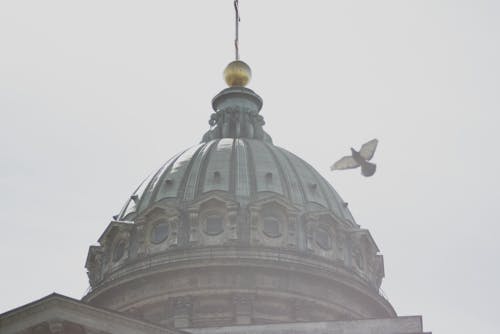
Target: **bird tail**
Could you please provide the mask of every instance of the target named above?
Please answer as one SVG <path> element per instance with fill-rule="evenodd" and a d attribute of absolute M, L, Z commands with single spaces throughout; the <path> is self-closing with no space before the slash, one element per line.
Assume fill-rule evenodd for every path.
<path fill-rule="evenodd" d="M 361 169 L 362 175 L 364 175 L 366 177 L 372 176 L 375 173 L 376 169 L 376 164 L 370 163 L 371 162 L 366 162 L 362 164 Z"/>

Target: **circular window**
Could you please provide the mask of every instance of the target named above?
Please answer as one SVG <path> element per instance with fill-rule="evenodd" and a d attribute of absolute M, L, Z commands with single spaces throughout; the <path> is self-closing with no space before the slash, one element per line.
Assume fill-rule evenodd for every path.
<path fill-rule="evenodd" d="M 328 230 L 322 227 L 315 229 L 315 240 L 319 247 L 325 250 L 330 250 L 332 247 L 332 241 L 331 236 Z"/>
<path fill-rule="evenodd" d="M 125 252 L 126 243 L 125 240 L 122 240 L 118 242 L 113 252 L 113 261 L 116 262 L 120 260 L 123 256 Z"/>
<path fill-rule="evenodd" d="M 224 228 L 223 226 L 224 224 L 224 219 L 222 215 L 214 214 L 212 215 L 208 215 L 206 218 L 205 226 L 205 230 L 206 234 L 211 235 L 217 235 L 223 232 Z"/>
<path fill-rule="evenodd" d="M 280 220 L 277 218 L 273 216 L 268 216 L 263 219 L 263 232 L 266 236 L 274 238 L 281 236 L 280 227 Z"/>
<path fill-rule="evenodd" d="M 161 220 L 160 220 L 154 224 L 152 229 L 151 230 L 150 239 L 152 243 L 157 244 L 158 244 L 166 240 L 169 234 L 169 225 L 167 221 L 163 219 Z"/>

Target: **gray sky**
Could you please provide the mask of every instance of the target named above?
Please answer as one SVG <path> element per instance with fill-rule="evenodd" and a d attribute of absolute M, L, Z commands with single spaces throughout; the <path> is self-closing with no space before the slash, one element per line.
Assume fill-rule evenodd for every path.
<path fill-rule="evenodd" d="M 423 314 L 424 327 L 437 333 L 497 333 L 500 292 L 499 241 L 500 158 L 495 146 L 500 142 L 500 2 L 492 0 L 376 1 L 285 1 L 241 0 L 241 56 L 252 66 L 254 77 L 249 86 L 263 97 L 266 128 L 278 145 L 288 149 L 312 164 L 330 181 L 349 205 L 358 223 L 371 231 L 385 258 L 386 276 L 382 286 L 399 315 Z M 0 236 L 0 313 L 56 291 L 79 299 L 88 287 L 84 266 L 88 246 L 94 243 L 140 181 L 174 154 L 198 142 L 208 127 L 211 97 L 225 87 L 221 72 L 233 56 L 233 0 L 151 1 L 50 1 L 0 1 L 0 219 L 3 227 Z M 375 136 L 381 141 L 374 159 L 379 169 L 373 178 L 363 178 L 358 170 L 330 173 L 330 163 Z"/>

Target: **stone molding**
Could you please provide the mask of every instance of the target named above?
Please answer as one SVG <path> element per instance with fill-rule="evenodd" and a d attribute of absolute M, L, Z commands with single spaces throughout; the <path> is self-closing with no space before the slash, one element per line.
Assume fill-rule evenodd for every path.
<path fill-rule="evenodd" d="M 349 321 L 336 321 L 295 323 L 271 324 L 262 325 L 223 327 L 215 328 L 188 328 L 187 331 L 193 334 L 253 334 L 257 333 L 276 334 L 334 334 L 338 333 L 347 334 L 372 333 L 383 334 L 432 334 L 429 332 L 423 332 L 422 319 L 420 316 L 410 316 L 406 317 L 402 317 L 383 319 L 355 320 Z"/>
<path fill-rule="evenodd" d="M 247 245 L 258 247 L 268 247 L 287 250 L 295 250 L 297 254 L 305 256 L 310 253 L 327 259 L 328 267 L 333 264 L 348 268 L 378 289 L 384 276 L 383 259 L 368 231 L 347 225 L 328 210 L 301 212 L 299 208 L 278 196 L 265 197 L 252 202 L 243 207 L 237 202 L 215 192 L 203 197 L 185 208 L 176 208 L 172 203 L 164 205 L 157 204 L 134 224 L 112 221 L 99 240 L 100 245 L 90 247 L 86 265 L 91 286 L 95 288 L 131 267 L 142 259 L 151 264 L 177 248 L 184 249 L 204 247 Z M 169 234 L 166 240 L 158 244 L 153 244 L 150 240 L 151 230 L 159 219 L 168 220 Z M 279 218 L 279 234 L 271 237 L 264 232 L 265 211 L 275 211 Z M 214 235 L 207 234 L 205 225 L 207 215 L 216 213 L 224 218 L 221 233 Z M 120 242 L 125 243 L 125 253 L 118 259 L 114 258 L 115 249 Z M 321 237 L 328 239 L 331 246 L 322 246 L 316 238 Z"/>

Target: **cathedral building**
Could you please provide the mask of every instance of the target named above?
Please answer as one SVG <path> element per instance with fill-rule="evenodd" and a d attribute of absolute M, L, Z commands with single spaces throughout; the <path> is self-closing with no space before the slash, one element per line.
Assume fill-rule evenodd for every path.
<path fill-rule="evenodd" d="M 209 130 L 203 135 L 200 143 L 172 157 L 133 192 L 122 210 L 99 236 L 97 246 L 90 246 L 86 263 L 91 290 L 80 300 L 53 294 L 0 315 L 0 333 L 5 334 L 167 334 L 181 333 L 204 334 L 273 334 L 296 333 L 352 334 L 356 333 L 399 334 L 423 333 L 421 316 L 399 317 L 390 302 L 379 292 L 384 273 L 383 258 L 369 231 L 360 227 L 335 189 L 307 162 L 290 152 L 273 144 L 272 138 L 264 129 L 264 117 L 260 114 L 263 102 L 259 95 L 246 87 L 251 75 L 250 69 L 243 61 L 234 61 L 226 67 L 225 76 L 228 87 L 213 98 Z"/>

